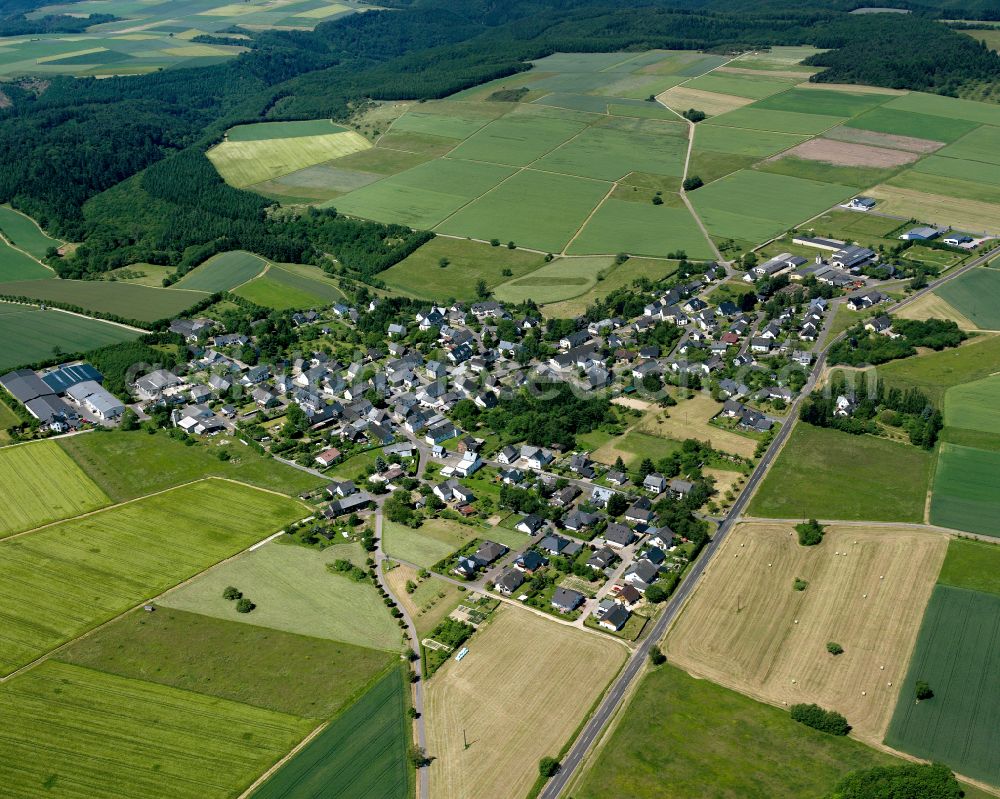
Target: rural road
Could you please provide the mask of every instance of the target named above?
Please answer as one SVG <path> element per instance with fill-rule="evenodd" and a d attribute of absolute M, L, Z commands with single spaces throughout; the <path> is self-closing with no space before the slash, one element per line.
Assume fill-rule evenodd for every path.
<path fill-rule="evenodd" d="M 633 682 L 642 672 L 652 647 L 658 644 L 682 608 L 715 554 L 735 525 L 740 521 L 745 508 L 788 438 L 798 419 L 799 407 L 814 387 L 818 378 L 822 373 L 829 347 L 838 340 L 840 336 L 822 346 L 808 381 L 790 407 L 786 423 L 782 426 L 750 476 L 744 488 L 701 555 L 692 565 L 689 573 L 666 603 L 662 613 L 647 637 L 643 640 L 613 684 L 561 763 L 561 768 L 540 793 L 540 799 L 557 799 L 571 781 L 582 763 L 617 711 Z M 886 313 L 892 313 L 910 304 L 941 285 L 995 257 L 995 252 L 977 258 L 930 283 L 927 287 L 885 309 Z M 824 332 L 828 329 L 834 314 L 830 312 Z"/>

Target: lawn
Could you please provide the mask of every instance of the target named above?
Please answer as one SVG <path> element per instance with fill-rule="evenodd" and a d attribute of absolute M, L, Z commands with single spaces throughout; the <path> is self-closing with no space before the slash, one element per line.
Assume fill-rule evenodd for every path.
<path fill-rule="evenodd" d="M 891 108 L 887 105 L 866 112 L 845 123 L 846 127 L 947 143 L 957 140 L 977 127 L 976 123 L 953 117 L 944 117 Z"/>
<path fill-rule="evenodd" d="M 50 279 L 55 277 L 55 273 L 24 253 L 0 239 L 0 292 L 6 293 L 4 283 L 29 280 Z M 0 219 L 0 225 L 4 224 L 4 220 Z M 4 232 L 0 226 L 0 233 Z M 4 209 L 0 205 L 0 210 Z"/>
<path fill-rule="evenodd" d="M 497 238 L 504 242 L 514 240 L 518 245 L 555 253 L 561 251 L 610 188 L 609 183 L 577 177 L 526 170 L 515 175 L 492 191 L 460 210 L 437 227 L 439 232 L 487 240 Z"/>
<path fill-rule="evenodd" d="M 150 322 L 173 317 L 210 295 L 204 292 L 152 287 L 123 282 L 46 279 L 6 283 L 2 288 L 2 293 L 11 296 L 22 296 L 37 300 L 67 303 L 91 311 L 115 315 L 127 319 L 135 319 L 141 322 Z"/>
<path fill-rule="evenodd" d="M 455 609 L 466 595 L 458 586 L 433 575 L 420 580 L 417 568 L 400 563 L 385 572 L 385 579 L 391 591 L 410 614 L 416 628 L 418 636 L 424 637 Z M 406 591 L 406 584 L 411 581 L 418 586 L 411 594 Z"/>
<path fill-rule="evenodd" d="M 984 378 L 996 371 L 996 365 L 1000 356 L 1000 336 L 983 336 L 975 338 L 959 347 L 938 352 L 930 352 L 891 362 L 878 367 L 878 376 L 889 386 L 896 386 L 904 390 L 911 387 L 919 388 L 939 407 L 943 407 L 946 390 L 953 386 Z"/>
<path fill-rule="evenodd" d="M 635 203 L 609 198 L 596 211 L 567 250 L 573 254 L 607 254 L 623 252 L 631 254 L 663 257 L 670 253 L 685 252 L 690 259 L 706 259 L 712 257 L 713 251 L 685 206 L 672 207 L 667 204 Z"/>
<path fill-rule="evenodd" d="M 0 355 L 0 373 L 18 366 L 49 360 L 55 355 L 78 353 L 106 345 L 134 339 L 138 336 L 137 332 L 105 322 L 53 310 L 41 311 L 34 307 L 0 303 L 0 338 L 4 343 L 3 351 Z"/>
<path fill-rule="evenodd" d="M 636 469 L 643 459 L 649 459 L 655 462 L 680 449 L 680 442 L 659 436 L 632 430 L 607 442 L 592 453 L 593 460 L 612 466 L 620 456 L 628 469 Z"/>
<path fill-rule="evenodd" d="M 714 799 L 772 799 L 776 797 L 817 797 L 827 795 L 836 781 L 852 770 L 901 762 L 854 740 L 829 736 L 792 721 L 785 711 L 759 702 L 665 664 L 645 674 L 618 725 L 573 790 L 575 799 L 604 799 L 615 796 L 637 799 L 685 799 L 710 796 Z"/>
<path fill-rule="evenodd" d="M 992 536 L 1000 536 L 1000 452 L 975 448 L 948 443 L 940 444 L 938 463 L 935 473 L 930 511 L 931 522 L 945 527 Z"/>
<path fill-rule="evenodd" d="M 625 660 L 625 649 L 616 641 L 556 623 L 521 608 L 505 606 L 468 643 L 469 653 L 458 663 L 452 657 L 429 681 L 426 698 L 428 751 L 436 756 L 430 767 L 430 780 L 439 799 L 466 799 L 473 796 L 495 799 L 522 799 L 535 781 L 540 757 L 557 756 Z"/>
<path fill-rule="evenodd" d="M 508 302 L 517 303 L 530 299 L 540 304 L 557 302 L 585 294 L 599 285 L 599 276 L 613 267 L 613 258 L 609 256 L 584 256 L 586 257 L 557 258 L 524 277 L 511 279 L 496 288 L 495 295 L 497 299 Z"/>
<path fill-rule="evenodd" d="M 470 301 L 477 299 L 476 286 L 479 280 L 484 280 L 492 288 L 508 280 L 522 277 L 543 265 L 542 255 L 520 250 L 510 250 L 505 247 L 491 247 L 482 243 L 439 236 L 426 243 L 407 258 L 378 275 L 390 289 L 415 297 L 436 301 L 444 301 L 450 298 L 460 301 Z M 448 263 L 442 268 L 440 259 L 446 259 Z M 510 270 L 511 275 L 504 275 L 504 270 Z"/>
<path fill-rule="evenodd" d="M 545 305 L 542 309 L 544 316 L 559 318 L 571 318 L 584 313 L 587 307 L 618 289 L 630 286 L 636 279 L 645 278 L 655 283 L 677 273 L 677 263 L 673 261 L 655 260 L 640 258 L 631 258 L 625 263 L 606 269 L 601 273 L 604 277 L 585 293 L 577 297 Z"/>
<path fill-rule="evenodd" d="M 381 447 L 375 447 L 351 456 L 337 463 L 324 472 L 330 478 L 358 480 L 356 481 L 364 483 L 368 476 L 367 470 L 369 466 L 373 466 L 380 455 L 382 451 Z"/>
<path fill-rule="evenodd" d="M 5 610 L 5 637 L 0 643 L 0 671 L 6 674 L 147 599 L 248 546 L 306 513 L 305 507 L 296 501 L 228 481 L 206 480 L 58 524 L 0 544 L 0 570 L 6 578 L 0 586 L 0 604 Z"/>
<path fill-rule="evenodd" d="M 208 292 L 212 293 L 231 290 L 261 274 L 268 264 L 263 258 L 245 251 L 239 250 L 216 254 L 187 274 L 176 284 L 177 288 Z"/>
<path fill-rule="evenodd" d="M 691 673 L 777 705 L 813 702 L 846 715 L 855 735 L 875 745 L 881 742 L 895 705 L 899 684 L 903 679 L 923 615 L 947 549 L 946 536 L 902 528 L 828 527 L 821 546 L 801 547 L 789 524 L 743 524 L 727 539 L 708 573 L 703 577 L 667 639 L 666 653 L 671 662 Z M 834 659 L 825 648 L 828 641 L 839 642 L 845 651 Z M 805 592 L 792 589 L 796 578 L 809 582 Z"/>
<path fill-rule="evenodd" d="M 53 238 L 44 233 L 34 220 L 9 206 L 4 205 L 0 207 L 0 232 L 17 247 L 40 259 L 44 257 L 49 247 L 59 247 L 63 242 Z"/>
<path fill-rule="evenodd" d="M 238 442 L 226 441 L 224 449 L 232 455 L 228 461 L 220 461 L 215 454 L 223 449 L 221 439 L 188 446 L 162 433 L 153 436 L 143 433 L 114 431 L 58 439 L 58 443 L 96 484 L 116 502 L 128 500 L 209 476 L 224 477 L 292 496 L 325 485 L 324 479 L 264 457 Z"/>
<path fill-rule="evenodd" d="M 886 738 L 886 744 L 917 756 L 944 763 L 963 774 L 1000 786 L 1000 760 L 996 756 L 1000 743 L 1000 670 L 1000 595 L 939 585 L 935 589 L 926 613 L 908 673 L 899 690 L 899 701 Z M 917 703 L 914 699 L 915 683 L 919 680 L 927 681 L 935 695 L 931 698 Z"/>
<path fill-rule="evenodd" d="M 348 577 L 330 572 L 326 565 L 338 559 L 347 559 L 363 568 L 365 555 L 358 544 L 343 544 L 316 550 L 280 541 L 276 541 L 223 563 L 162 598 L 160 603 L 169 607 L 274 629 L 366 647 L 394 651 L 401 645 L 399 629 L 370 581 L 355 582 Z M 233 603 L 224 599 L 222 593 L 227 586 L 236 586 L 258 606 L 251 614 L 238 614 Z"/>
<path fill-rule="evenodd" d="M 347 130 L 327 119 L 258 123 L 239 125 L 230 129 L 226 133 L 226 139 L 231 142 L 256 141 L 326 135 Z"/>
<path fill-rule="evenodd" d="M 975 268 L 946 283 L 936 290 L 937 294 L 980 328 L 994 330 L 1000 329 L 1000 270 L 989 268 Z"/>
<path fill-rule="evenodd" d="M 494 541 L 514 549 L 525 545 L 529 539 L 525 534 L 500 527 L 489 528 L 473 525 L 465 525 L 446 519 L 427 519 L 417 530 L 387 520 L 383 521 L 383 545 L 388 555 L 427 568 L 456 551 L 475 538 Z"/>
<path fill-rule="evenodd" d="M 0 687 L 0 700 L 6 731 L 0 738 L 0 779 L 8 796 L 57 796 L 92 799 L 139 797 L 146 799 L 229 799 L 240 794 L 257 777 L 302 739 L 314 723 L 296 717 L 157 684 L 128 679 L 72 665 L 49 661 Z"/>
<path fill-rule="evenodd" d="M 678 441 L 691 438 L 709 442 L 714 448 L 747 458 L 753 457 L 758 442 L 757 438 L 710 424 L 711 420 L 722 410 L 722 404 L 706 393 L 697 393 L 693 397 L 667 409 L 654 408 L 649 411 L 637 426 L 638 430 L 657 436 Z"/>
<path fill-rule="evenodd" d="M 912 522 L 922 522 L 933 454 L 909 445 L 865 435 L 857 436 L 834 430 L 798 423 L 752 500 L 749 509 L 749 515 L 763 517 Z"/>
<path fill-rule="evenodd" d="M 76 516 L 109 504 L 109 498 L 52 440 L 0 448 L 0 483 L 4 488 L 4 511 L 0 518 L 0 537 L 50 522 Z"/>
<path fill-rule="evenodd" d="M 397 660 L 393 654 L 383 651 L 236 622 L 161 606 L 151 614 L 138 609 L 71 645 L 59 655 L 60 660 L 128 678 L 133 678 L 307 718 L 327 719 L 355 697 L 377 675 Z"/>
<path fill-rule="evenodd" d="M 251 795 L 256 799 L 297 799 L 301 797 L 322 797 L 326 799 L 354 799 L 359 796 L 386 799 L 407 799 L 411 794 L 412 773 L 407 761 L 407 752 L 412 740 L 411 726 L 404 715 L 409 703 L 408 690 L 401 667 L 392 670 L 312 740 Z"/>
<path fill-rule="evenodd" d="M 1000 545 L 968 539 L 953 538 L 949 542 L 947 554 L 938 579 L 938 584 L 1000 595 Z"/>

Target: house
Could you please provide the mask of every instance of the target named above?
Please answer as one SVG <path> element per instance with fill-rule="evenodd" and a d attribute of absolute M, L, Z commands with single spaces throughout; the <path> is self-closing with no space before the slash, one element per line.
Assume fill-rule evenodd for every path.
<path fill-rule="evenodd" d="M 469 477 L 479 469 L 483 466 L 483 462 L 475 452 L 470 451 L 466 451 L 461 460 L 455 467 L 455 473 L 462 477 Z"/>
<path fill-rule="evenodd" d="M 337 497 L 341 498 L 356 494 L 358 490 L 353 481 L 341 481 L 334 482 L 325 487 L 325 491 L 332 497 Z"/>
<path fill-rule="evenodd" d="M 330 448 L 324 450 L 318 454 L 315 458 L 316 463 L 322 468 L 326 468 L 335 462 L 340 458 L 341 454 L 340 450 L 335 448 Z"/>
<path fill-rule="evenodd" d="M 676 478 L 669 481 L 668 487 L 672 495 L 677 498 L 684 498 L 693 489 L 694 485 L 692 482 Z"/>
<path fill-rule="evenodd" d="M 553 459 L 553 455 L 549 450 L 529 446 L 521 448 L 521 455 L 525 460 L 528 467 L 532 469 L 540 470 L 546 467 Z"/>
<path fill-rule="evenodd" d="M 658 494 L 663 492 L 665 490 L 667 483 L 666 478 L 661 474 L 654 472 L 654 473 L 647 475 L 643 482 L 643 488 L 648 491 Z"/>
<path fill-rule="evenodd" d="M 510 597 L 525 581 L 523 573 L 519 570 L 515 568 L 507 568 L 494 584 L 495 591 Z"/>
<path fill-rule="evenodd" d="M 441 444 L 444 441 L 457 437 L 460 433 L 459 429 L 450 421 L 444 420 L 427 429 L 425 436 L 425 442 L 429 445 Z"/>
<path fill-rule="evenodd" d="M 402 325 L 393 323 L 389 325 L 387 331 L 390 338 L 404 337 L 406 334 L 406 328 Z"/>
<path fill-rule="evenodd" d="M 504 470 L 499 470 L 498 475 L 505 484 L 510 485 L 518 485 L 526 479 L 526 473 L 520 469 L 514 468 Z"/>
<path fill-rule="evenodd" d="M 591 495 L 590 499 L 591 503 L 598 507 L 605 507 L 609 499 L 617 493 L 612 488 L 596 485 L 591 488 Z"/>
<path fill-rule="evenodd" d="M 573 590 L 560 587 L 556 589 L 552 597 L 551 602 L 552 606 L 563 613 L 570 613 L 574 611 L 584 602 L 584 598 L 583 594 Z"/>
<path fill-rule="evenodd" d="M 626 525 L 618 523 L 610 523 L 604 532 L 603 537 L 608 546 L 619 548 L 628 546 L 634 542 L 636 538 L 634 531 Z"/>
<path fill-rule="evenodd" d="M 885 301 L 887 297 L 876 290 L 872 289 L 865 291 L 856 293 L 849 296 L 847 300 L 847 305 L 851 310 L 856 311 L 864 310 Z"/>
<path fill-rule="evenodd" d="M 529 550 L 518 557 L 515 561 L 515 567 L 521 571 L 530 574 L 547 565 L 548 561 L 544 556 L 533 550 Z"/>
<path fill-rule="evenodd" d="M 636 589 L 635 587 L 629 584 L 624 584 L 617 593 L 617 599 L 622 603 L 628 606 L 632 606 L 641 600 L 642 596 Z"/>
<path fill-rule="evenodd" d="M 644 559 L 640 559 L 633 564 L 626 572 L 623 578 L 624 582 L 633 586 L 641 593 L 645 593 L 646 588 L 657 579 L 659 572 L 659 568 L 649 560 Z"/>
<path fill-rule="evenodd" d="M 583 330 L 579 330 L 566 335 L 560 339 L 559 344 L 560 348 L 564 350 L 570 350 L 586 343 L 591 339 L 590 332 Z"/>
<path fill-rule="evenodd" d="M 870 332 L 885 335 L 892 335 L 892 320 L 887 315 L 882 315 L 866 321 L 864 328 Z"/>
<path fill-rule="evenodd" d="M 833 253 L 830 260 L 844 269 L 849 270 L 859 267 L 875 258 L 876 254 L 874 250 L 856 245 L 849 245 Z"/>
<path fill-rule="evenodd" d="M 159 399 L 166 390 L 179 386 L 183 383 L 181 378 L 166 370 L 160 369 L 152 372 L 135 381 L 135 388 L 140 397 L 144 399 Z"/>
<path fill-rule="evenodd" d="M 940 231 L 932 227 L 926 226 L 918 226 L 900 235 L 898 239 L 912 241 L 932 240 L 940 235 Z"/>
<path fill-rule="evenodd" d="M 485 567 L 504 555 L 509 551 L 508 547 L 486 539 L 476 551 L 473 557 L 480 565 Z"/>
<path fill-rule="evenodd" d="M 278 398 L 266 388 L 258 387 L 252 391 L 251 396 L 258 406 L 265 408 L 269 408 L 278 404 Z"/>
<path fill-rule="evenodd" d="M 456 566 L 452 571 L 459 576 L 468 579 L 473 579 L 479 571 L 479 565 L 475 559 L 464 557 L 460 557 Z"/>
<path fill-rule="evenodd" d="M 628 478 L 625 472 L 616 470 L 610 470 L 605 476 L 606 480 L 613 485 L 620 486 L 625 484 L 628 482 Z"/>
<path fill-rule="evenodd" d="M 587 453 L 578 453 L 571 456 L 569 463 L 569 467 L 572 472 L 579 474 L 585 477 L 591 478 L 594 473 L 592 462 Z"/>
<path fill-rule="evenodd" d="M 853 210 L 864 211 L 868 211 L 875 207 L 876 204 L 876 200 L 869 197 L 859 196 L 854 198 L 853 198 L 847 203 L 847 207 Z"/>
<path fill-rule="evenodd" d="M 559 555 L 568 547 L 571 542 L 567 539 L 561 536 L 555 535 L 548 535 L 537 545 L 543 550 L 555 555 Z"/>
<path fill-rule="evenodd" d="M 603 571 L 613 565 L 618 559 L 618 555 L 611 549 L 607 547 L 601 547 L 594 552 L 587 562 L 588 566 L 598 571 Z"/>
<path fill-rule="evenodd" d="M 65 395 L 81 405 L 98 418 L 106 421 L 119 418 L 125 410 L 125 405 L 94 380 L 87 380 L 71 386 L 66 390 Z"/>
<path fill-rule="evenodd" d="M 636 502 L 630 507 L 626 511 L 624 515 L 625 519 L 635 524 L 650 524 L 655 522 L 655 513 L 649 508 L 645 508 L 641 506 L 640 502 Z"/>
<path fill-rule="evenodd" d="M 557 491 L 550 499 L 550 504 L 557 507 L 568 507 L 580 493 L 580 489 L 573 485 L 569 485 L 564 488 Z"/>
<path fill-rule="evenodd" d="M 763 337 L 753 337 L 750 341 L 750 351 L 756 353 L 768 353 L 771 348 L 771 340 Z"/>
<path fill-rule="evenodd" d="M 515 529 L 529 535 L 533 535 L 544 526 L 545 520 L 536 514 L 527 514 L 515 525 Z"/>
<path fill-rule="evenodd" d="M 200 434 L 209 434 L 221 430 L 224 426 L 222 422 L 206 404 L 196 404 L 174 411 L 171 416 L 172 421 L 175 426 L 189 433 Z"/>
<path fill-rule="evenodd" d="M 596 514 L 583 511 L 578 508 L 574 508 L 563 517 L 562 524 L 564 528 L 573 532 L 581 532 L 596 524 L 600 517 Z"/>
<path fill-rule="evenodd" d="M 500 464 L 509 465 L 515 462 L 520 456 L 518 451 L 513 446 L 505 446 L 497 456 L 497 460 Z"/>
<path fill-rule="evenodd" d="M 342 498 L 331 503 L 326 510 L 325 514 L 328 518 L 332 518 L 356 512 L 368 507 L 372 502 L 372 497 L 366 492 L 361 491 Z"/>
<path fill-rule="evenodd" d="M 621 630 L 631 617 L 631 612 L 621 605 L 616 603 L 604 613 L 598 622 L 599 626 L 616 632 Z"/>

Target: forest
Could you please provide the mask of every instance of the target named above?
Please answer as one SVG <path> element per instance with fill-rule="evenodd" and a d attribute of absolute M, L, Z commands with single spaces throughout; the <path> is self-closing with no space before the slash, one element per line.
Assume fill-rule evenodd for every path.
<path fill-rule="evenodd" d="M 119 18 L 111 14 L 93 14 L 83 17 L 79 17 L 62 14 L 42 16 L 36 19 L 29 19 L 23 14 L 12 14 L 0 18 L 0 36 L 18 36 L 63 33 L 82 33 L 92 26 L 117 21 Z"/>

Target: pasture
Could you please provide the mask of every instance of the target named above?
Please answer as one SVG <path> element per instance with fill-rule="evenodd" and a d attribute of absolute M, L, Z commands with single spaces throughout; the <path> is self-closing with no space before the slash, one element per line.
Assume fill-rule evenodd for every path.
<path fill-rule="evenodd" d="M 53 440 L 0 448 L 0 485 L 4 486 L 5 509 L 0 518 L 0 537 L 39 526 L 46 523 L 71 517 L 97 509 L 109 503 L 109 498 L 73 461 Z"/>
<path fill-rule="evenodd" d="M 265 279 L 268 285 L 273 285 L 276 293 L 275 301 L 280 299 L 287 303 L 293 296 L 306 307 L 332 303 L 346 299 L 335 279 L 326 274 L 323 270 L 315 266 L 299 264 L 271 264 L 267 269 L 266 275 L 241 287 L 239 291 L 250 290 L 252 285 Z"/>
<path fill-rule="evenodd" d="M 37 307 L 0 303 L 0 339 L 5 343 L 0 358 L 0 372 L 19 366 L 48 360 L 57 355 L 83 351 L 136 338 L 139 333 L 114 324 L 54 310 L 41 311 Z"/>
<path fill-rule="evenodd" d="M 4 637 L 0 644 L 0 672 L 7 674 L 141 602 L 190 577 L 214 563 L 232 555 L 288 523 L 304 516 L 306 507 L 295 501 L 229 481 L 205 480 L 67 521 L 0 543 L 0 571 L 6 577 L 0 585 L 0 604 L 4 609 Z"/>
<path fill-rule="evenodd" d="M 801 547 L 789 524 L 743 524 L 728 538 L 667 638 L 666 652 L 671 662 L 687 671 L 776 705 L 814 702 L 844 714 L 858 737 L 877 744 L 884 736 L 920 623 L 947 548 L 946 537 L 921 531 L 886 528 L 829 527 L 821 546 Z M 827 641 L 839 642 L 846 651 L 835 658 L 825 650 Z M 808 581 L 808 589 L 796 592 L 791 585 L 796 578 Z"/>
<path fill-rule="evenodd" d="M 857 436 L 830 429 L 798 423 L 750 503 L 748 513 L 756 517 L 913 522 L 922 523 L 933 455 L 913 446 L 867 435 Z"/>
<path fill-rule="evenodd" d="M 601 443 L 592 453 L 593 460 L 612 466 L 620 456 L 628 469 L 636 469 L 643 459 L 650 459 L 656 461 L 680 449 L 680 442 L 653 434 L 630 430 L 623 434 Z"/>
<path fill-rule="evenodd" d="M 168 607 L 293 633 L 385 650 L 396 650 L 400 643 L 400 631 L 370 582 L 355 582 L 347 577 L 331 573 L 326 565 L 341 557 L 363 567 L 364 556 L 359 545 L 347 544 L 332 546 L 320 551 L 276 541 L 221 564 L 161 598 L 160 603 Z M 238 614 L 232 603 L 224 599 L 221 593 L 230 585 L 237 587 L 254 601 L 258 607 L 250 614 Z"/>
<path fill-rule="evenodd" d="M 245 251 L 239 250 L 221 253 L 213 256 L 188 273 L 175 284 L 177 288 L 194 290 L 212 293 L 230 290 L 260 275 L 268 264 L 263 258 Z"/>
<path fill-rule="evenodd" d="M 899 687 L 899 700 L 885 740 L 889 745 L 916 756 L 944 763 L 962 774 L 1000 786 L 1000 761 L 996 756 L 1000 743 L 1000 693 L 995 689 L 1000 681 L 1000 595 L 938 585 L 934 591 L 924 619 L 906 678 Z M 917 680 L 928 682 L 934 694 L 932 698 L 917 702 L 913 699 Z"/>
<path fill-rule="evenodd" d="M 41 280 L 11 282 L 2 285 L 2 293 L 47 302 L 61 302 L 81 307 L 88 311 L 103 313 L 144 322 L 151 322 L 176 316 L 209 295 L 205 292 L 153 287 L 123 282 L 73 280 L 67 279 Z"/>
<path fill-rule="evenodd" d="M 963 315 L 983 329 L 1000 330 L 1000 270 L 989 268 L 975 268 L 946 283 L 936 290 L 936 294 L 951 305 Z"/>
<path fill-rule="evenodd" d="M 524 277 L 511 279 L 497 287 L 494 293 L 497 299 L 509 302 L 518 303 L 530 298 L 539 303 L 552 303 L 578 296 L 590 291 L 600 284 L 598 277 L 613 267 L 613 259 L 610 255 L 566 258 L 557 258 Z"/>
<path fill-rule="evenodd" d="M 713 251 L 685 206 L 672 207 L 668 204 L 634 203 L 612 198 L 606 200 L 587 222 L 578 236 L 572 241 L 567 251 L 572 254 L 609 254 L 623 252 L 631 254 L 662 257 L 682 250 L 691 259 L 706 259 L 712 257 Z"/>
<path fill-rule="evenodd" d="M 277 270 L 269 270 L 267 274 L 258 277 L 236 288 L 233 293 L 263 307 L 281 310 L 314 308 L 328 304 L 328 301 L 298 287 L 276 278 Z"/>
<path fill-rule="evenodd" d="M 462 600 L 465 595 L 457 585 L 434 576 L 420 580 L 417 568 L 400 563 L 385 571 L 384 577 L 389 589 L 397 598 L 411 616 L 419 636 L 423 637 L 435 628 Z M 406 585 L 409 580 L 417 584 L 417 588 L 411 593 L 406 592 Z"/>
<path fill-rule="evenodd" d="M 0 686 L 0 706 L 3 710 L 6 732 L 0 739 L 0 777 L 9 796 L 55 795 L 83 799 L 113 799 L 117 797 L 143 797 L 147 799 L 228 799 L 238 794 L 305 736 L 313 722 L 256 707 L 71 665 L 50 661 Z"/>
<path fill-rule="evenodd" d="M 5 283 L 29 280 L 51 279 L 55 277 L 54 271 L 44 266 L 24 252 L 0 238 L 0 292 L 3 291 Z M 4 232 L 0 227 L 0 233 Z"/>
<path fill-rule="evenodd" d="M 63 661 L 128 678 L 133 678 L 306 718 L 327 719 L 363 690 L 374 677 L 397 660 L 391 653 L 329 640 L 293 634 L 264 627 L 158 606 L 154 614 L 136 610 L 72 644 L 58 656 Z M 292 664 L 306 667 L 295 669 L 294 679 L 289 678 Z"/>
<path fill-rule="evenodd" d="M 954 529 L 992 536 L 1000 536 L 1000 452 L 943 442 L 939 448 L 938 463 L 935 471 L 930 509 L 930 521 L 935 524 Z"/>
<path fill-rule="evenodd" d="M 512 548 L 522 546 L 528 541 L 527 536 L 522 533 L 501 527 L 487 528 L 474 525 L 464 525 L 448 519 L 429 519 L 418 528 L 414 529 L 387 520 L 383 520 L 383 543 L 386 553 L 390 556 L 427 568 L 459 549 L 475 538 L 492 540 Z"/>
<path fill-rule="evenodd" d="M 721 410 L 723 405 L 706 393 L 698 392 L 690 399 L 681 401 L 675 406 L 665 409 L 651 408 L 638 424 L 636 429 L 657 436 L 680 441 L 691 437 L 701 441 L 709 441 L 714 448 L 739 456 L 749 458 L 753 456 L 757 443 L 757 439 L 708 424 Z"/>
<path fill-rule="evenodd" d="M 291 799 L 308 796 L 322 796 L 326 799 L 350 799 L 367 796 L 383 799 L 407 799 L 411 794 L 412 773 L 407 760 L 407 752 L 412 739 L 410 725 L 404 714 L 409 705 L 408 686 L 404 681 L 402 669 L 397 668 L 390 671 L 288 761 L 251 795 L 256 799 Z"/>
<path fill-rule="evenodd" d="M 677 263 L 673 261 L 655 260 L 640 258 L 631 258 L 625 263 L 605 269 L 600 273 L 605 277 L 585 293 L 573 298 L 555 302 L 542 306 L 543 315 L 559 318 L 571 318 L 584 313 L 587 307 L 603 297 L 620 288 L 632 285 L 633 281 L 643 278 L 655 282 L 664 279 L 677 272 Z"/>
<path fill-rule="evenodd" d="M 469 652 L 460 663 L 451 658 L 428 683 L 426 697 L 428 750 L 436 755 L 429 771 L 435 796 L 447 799 L 487 796 L 497 799 L 521 799 L 536 780 L 538 760 L 544 756 L 557 756 L 625 660 L 625 649 L 614 640 L 555 623 L 520 608 L 505 606 L 468 642 Z M 463 746 L 463 732 L 470 746 Z"/>
<path fill-rule="evenodd" d="M 33 219 L 7 205 L 1 205 L 0 210 L 0 231 L 6 239 L 18 248 L 39 259 L 44 258 L 48 249 L 61 246 L 63 242 L 47 235 Z"/>

